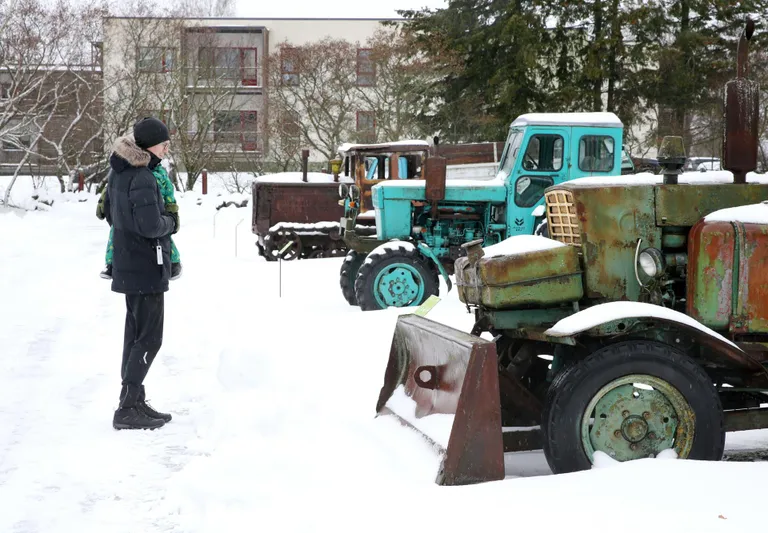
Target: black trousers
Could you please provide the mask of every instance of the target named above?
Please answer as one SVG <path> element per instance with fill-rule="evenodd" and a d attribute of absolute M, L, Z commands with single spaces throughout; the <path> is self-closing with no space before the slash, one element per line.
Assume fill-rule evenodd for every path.
<path fill-rule="evenodd" d="M 123 389 L 131 388 L 138 392 L 157 354 L 161 347 L 163 338 L 164 312 L 164 292 L 154 294 L 136 294 L 126 295 L 126 316 L 121 374 Z"/>

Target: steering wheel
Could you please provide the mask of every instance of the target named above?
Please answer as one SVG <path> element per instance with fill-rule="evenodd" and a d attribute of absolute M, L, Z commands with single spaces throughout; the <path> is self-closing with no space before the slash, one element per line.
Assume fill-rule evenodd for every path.
<path fill-rule="evenodd" d="M 526 152 L 524 155 L 524 165 L 527 171 L 528 170 L 534 170 L 538 168 L 538 164 L 536 162 L 529 153 Z"/>

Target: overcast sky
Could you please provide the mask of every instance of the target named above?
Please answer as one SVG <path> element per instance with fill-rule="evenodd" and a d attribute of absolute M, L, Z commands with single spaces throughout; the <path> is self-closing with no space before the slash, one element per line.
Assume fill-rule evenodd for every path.
<path fill-rule="evenodd" d="M 419 9 L 423 7 L 435 8 L 447 6 L 447 2 L 442 0 L 299 0 L 237 0 L 237 17 L 272 18 L 397 18 L 396 9 Z"/>

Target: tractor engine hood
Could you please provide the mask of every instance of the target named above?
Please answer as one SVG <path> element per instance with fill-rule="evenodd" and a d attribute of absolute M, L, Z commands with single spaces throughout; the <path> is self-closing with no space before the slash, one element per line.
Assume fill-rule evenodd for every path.
<path fill-rule="evenodd" d="M 458 258 L 455 262 L 456 283 L 460 300 L 465 304 L 481 306 L 492 309 L 518 309 L 532 307 L 553 306 L 580 300 L 583 296 L 582 273 L 577 248 L 544 237 L 529 235 L 513 236 L 498 244 L 483 249 L 479 240 L 467 247 L 467 256 Z"/>
<path fill-rule="evenodd" d="M 504 181 L 495 179 L 483 181 L 479 180 L 462 180 L 456 179 L 447 182 L 444 202 L 452 202 L 505 203 L 507 194 Z M 374 208 L 382 208 L 388 200 L 396 201 L 401 200 L 410 201 L 426 201 L 426 180 L 393 180 L 377 184 L 372 190 Z"/>

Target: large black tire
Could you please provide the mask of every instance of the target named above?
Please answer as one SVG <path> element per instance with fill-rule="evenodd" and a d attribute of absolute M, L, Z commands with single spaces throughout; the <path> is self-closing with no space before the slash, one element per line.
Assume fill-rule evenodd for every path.
<path fill-rule="evenodd" d="M 646 374 L 665 381 L 681 394 L 695 415 L 694 438 L 688 459 L 719 461 L 723 455 L 725 440 L 724 414 L 719 396 L 710 378 L 694 360 L 666 344 L 649 341 L 625 341 L 600 349 L 582 361 L 563 371 L 557 376 L 551 385 L 542 418 L 544 452 L 550 467 L 554 473 L 564 473 L 590 469 L 592 464 L 581 438 L 581 421 L 588 404 L 601 388 L 615 379 L 634 374 Z"/>
<path fill-rule="evenodd" d="M 431 296 L 439 294 L 439 279 L 436 271 L 415 248 L 404 246 L 394 248 L 388 248 L 381 254 L 370 255 L 360 268 L 355 281 L 355 291 L 357 303 L 363 311 L 384 309 L 378 302 L 374 292 L 374 283 L 378 274 L 389 267 L 396 264 L 407 264 L 417 271 L 424 286 L 421 297 L 416 301 L 411 302 L 408 306 L 418 306 Z"/>
<path fill-rule="evenodd" d="M 357 306 L 357 300 L 355 294 L 355 280 L 359 270 L 366 256 L 351 249 L 346 255 L 340 270 L 340 285 L 343 296 L 348 303 L 353 306 Z"/>

